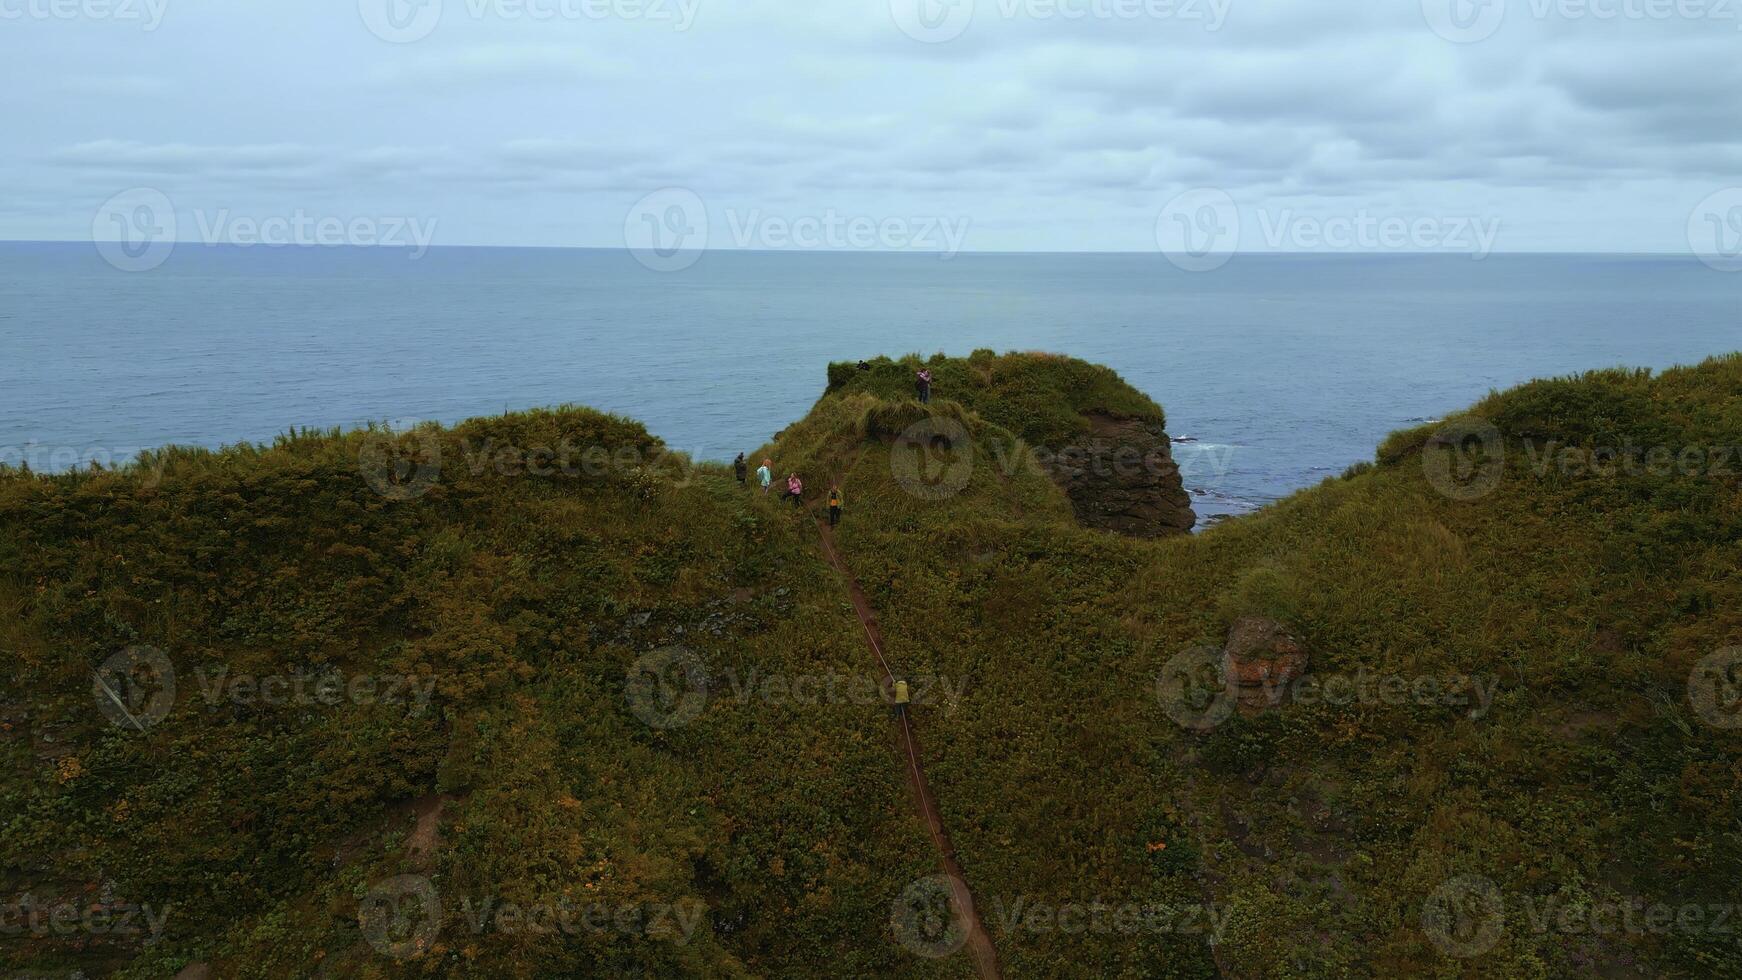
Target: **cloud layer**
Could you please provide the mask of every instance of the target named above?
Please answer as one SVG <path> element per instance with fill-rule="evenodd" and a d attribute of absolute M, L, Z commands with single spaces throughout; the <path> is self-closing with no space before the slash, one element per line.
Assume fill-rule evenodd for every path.
<path fill-rule="evenodd" d="M 831 214 L 874 221 L 964 221 L 967 249 L 1154 250 L 1158 219 L 1180 195 L 1207 187 L 1227 194 L 1248 232 L 1291 220 L 1481 220 L 1499 228 L 1494 247 L 1503 250 L 1687 251 L 1692 210 L 1742 178 L 1742 5 L 1728 0 L 1495 0 L 1376 4 L 1346 0 L 827 0 L 802 5 L 764 0 L 378 0 L 333 4 L 237 4 L 211 0 L 161 0 L 155 27 L 146 0 L 89 0 L 81 7 L 0 0 L 0 59 L 8 134 L 0 238 L 86 239 L 106 200 L 133 187 L 160 190 L 183 217 L 197 212 L 439 220 L 438 243 L 622 246 L 639 202 L 665 187 L 694 191 L 714 230 L 772 216 L 789 223 Z M 1272 248 L 1265 236 L 1242 234 L 1240 248 Z M 735 248 L 742 235 L 706 243 Z"/>

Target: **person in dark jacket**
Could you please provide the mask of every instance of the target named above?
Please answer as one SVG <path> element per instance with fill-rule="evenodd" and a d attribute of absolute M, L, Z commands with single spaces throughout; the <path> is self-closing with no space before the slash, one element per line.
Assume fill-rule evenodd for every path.
<path fill-rule="evenodd" d="M 842 512 L 843 496 L 838 484 L 832 486 L 827 499 L 830 527 L 838 526 Z"/>
<path fill-rule="evenodd" d="M 916 389 L 919 401 L 923 404 L 929 404 L 932 384 L 932 375 L 929 369 L 920 369 L 916 375 Z"/>
<path fill-rule="evenodd" d="M 735 475 L 738 483 L 742 486 L 746 485 L 748 469 L 745 455 L 741 452 L 736 457 L 733 464 Z"/>

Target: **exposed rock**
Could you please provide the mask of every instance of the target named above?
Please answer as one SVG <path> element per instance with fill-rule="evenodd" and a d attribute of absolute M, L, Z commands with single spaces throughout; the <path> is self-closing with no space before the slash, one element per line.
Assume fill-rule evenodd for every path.
<path fill-rule="evenodd" d="M 1309 660 L 1304 645 L 1276 620 L 1249 615 L 1236 621 L 1230 629 L 1224 647 L 1225 663 L 1229 679 L 1236 687 L 1240 708 L 1254 710 L 1277 706 L 1285 702 L 1289 686 L 1305 672 Z"/>
<path fill-rule="evenodd" d="M 1069 446 L 1051 447 L 1050 475 L 1065 490 L 1081 525 L 1138 537 L 1156 537 L 1188 533 L 1197 521 L 1171 452 L 1171 441 L 1160 422 L 1096 412 L 1084 414 L 1091 428 L 1085 437 Z"/>

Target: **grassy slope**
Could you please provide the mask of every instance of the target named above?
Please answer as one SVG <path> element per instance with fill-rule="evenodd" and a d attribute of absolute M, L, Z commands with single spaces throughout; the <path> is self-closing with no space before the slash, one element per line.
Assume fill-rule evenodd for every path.
<path fill-rule="evenodd" d="M 900 669 L 967 683 L 960 699 L 918 710 L 929 775 L 1009 975 L 1214 976 L 1202 936 L 1010 926 L 1010 914 L 1042 903 L 1218 904 L 1231 915 L 1220 958 L 1248 975 L 1742 974 L 1734 932 L 1595 937 L 1537 933 L 1515 900 L 1496 948 L 1471 961 L 1444 957 L 1420 931 L 1421 904 L 1450 874 L 1481 874 L 1513 897 L 1735 903 L 1742 856 L 1742 739 L 1695 721 L 1685 699 L 1691 663 L 1742 636 L 1742 501 L 1735 476 L 1536 476 L 1516 438 L 1742 446 L 1742 357 L 1653 376 L 1616 372 L 1532 384 L 1475 406 L 1513 439 L 1498 490 L 1461 503 L 1430 488 L 1420 458 L 1429 429 L 1395 435 L 1374 465 L 1199 537 L 1140 543 L 1074 528 L 1063 496 L 1032 468 L 1003 466 L 992 446 L 1068 442 L 1078 410 L 1161 411 L 1107 372 L 1051 357 L 935 361 L 939 413 L 960 419 L 974 437 L 972 478 L 957 496 L 919 500 L 897 484 L 886 438 L 926 414 L 908 401 L 911 367 L 894 361 L 848 375 L 766 451 L 821 492 L 824 474 L 841 476 L 850 507 L 841 545 L 876 606 Z M 707 470 L 674 482 L 660 465 L 584 480 L 500 475 L 450 463 L 422 500 L 389 504 L 357 479 L 358 435 L 306 435 L 271 450 L 178 456 L 155 489 L 126 476 L 0 479 L 0 643 L 18 661 L 0 694 L 78 748 L 74 775 L 11 733 L 0 854 L 16 882 L 115 880 L 124 897 L 176 905 L 167 940 L 133 962 L 133 976 L 162 976 L 190 957 L 216 958 L 226 975 L 282 975 L 321 959 L 333 976 L 703 973 L 962 975 L 963 962 L 914 957 L 889 941 L 889 901 L 933 865 L 894 770 L 881 708 L 740 706 L 720 691 L 692 725 L 655 732 L 626 710 L 623 671 L 641 651 L 681 638 L 716 669 L 863 670 L 857 627 L 801 518 Z M 399 965 L 359 942 L 355 900 L 372 882 L 406 869 L 404 801 L 439 790 L 454 795 L 434 876 L 445 896 L 607 894 L 620 901 L 702 897 L 713 925 L 687 944 L 606 936 L 559 940 L 445 934 L 437 958 Z M 1167 718 L 1154 691 L 1162 663 L 1249 611 L 1283 618 L 1312 648 L 1314 673 L 1495 674 L 1501 694 L 1481 719 L 1447 707 L 1298 705 L 1191 735 Z M 266 673 L 319 665 L 434 675 L 437 710 L 214 711 L 190 696 L 145 736 L 120 734 L 92 710 L 88 668 L 129 642 L 160 645 L 178 661 Z M 634 424 L 577 411 L 468 422 L 447 439 L 652 446 Z M 37 940 L 0 949 L 20 964 L 91 955 Z"/>
<path fill-rule="evenodd" d="M 977 679 L 972 706 L 936 721 L 934 781 L 979 891 L 1080 901 L 1180 893 L 1190 878 L 1232 909 L 1225 961 L 1255 975 L 1337 976 L 1349 971 L 1561 975 L 1587 970 L 1742 974 L 1735 930 L 1593 937 L 1538 931 L 1525 902 L 1734 904 L 1742 856 L 1742 751 L 1737 735 L 1703 726 L 1688 709 L 1688 673 L 1696 659 L 1742 638 L 1739 477 L 1731 474 L 1618 477 L 1535 472 L 1519 437 L 1597 445 L 1742 446 L 1742 357 L 1650 377 L 1623 371 L 1536 383 L 1486 400 L 1474 409 L 1513 437 L 1499 489 L 1477 501 L 1454 502 L 1427 484 L 1419 450 L 1431 429 L 1399 434 L 1382 449 L 1384 464 L 1314 488 L 1252 518 L 1192 539 L 1140 545 L 1036 524 L 1009 507 L 994 513 L 972 494 L 902 510 L 887 490 L 855 488 L 876 501 L 878 518 L 855 523 L 847 538 L 890 634 L 924 636 L 934 655 Z M 1282 618 L 1310 644 L 1316 674 L 1494 675 L 1500 695 L 1479 720 L 1447 706 L 1299 706 L 1189 736 L 1160 711 L 1154 681 L 1170 656 L 1196 643 L 1219 643 L 1233 617 L 1251 611 Z M 1506 931 L 1494 950 L 1467 962 L 1441 956 L 1419 929 L 1422 904 L 1450 875 L 1488 876 L 1509 896 Z M 1107 938 L 1019 930 L 1001 950 L 1019 976 L 1089 961 L 1138 975 L 1202 972 L 1204 964 Z M 858 472 L 874 487 L 888 487 L 888 468 L 867 460 Z"/>
<path fill-rule="evenodd" d="M 587 933 L 567 942 L 445 928 L 433 962 L 458 975 L 505 976 L 756 972 L 797 976 L 832 967 L 870 973 L 908 964 L 886 940 L 889 881 L 916 878 L 931 867 L 900 782 L 893 781 L 882 708 L 738 703 L 724 671 L 792 674 L 862 666 L 856 623 L 793 514 L 741 492 L 723 475 L 656 466 L 576 479 L 473 472 L 459 444 L 651 446 L 640 427 L 580 410 L 475 421 L 443 435 L 443 476 L 421 500 L 391 504 L 358 479 L 360 436 L 306 435 L 269 450 L 190 455 L 170 465 L 155 488 L 130 475 L 6 479 L 0 486 L 5 646 L 13 662 L 0 703 L 31 706 L 31 723 L 6 737 L 4 860 L 8 881 L 36 888 L 112 880 L 120 898 L 174 909 L 165 940 L 132 964 L 130 976 L 167 976 L 189 959 L 214 961 L 220 976 L 293 976 L 319 963 L 331 976 L 425 975 L 429 960 L 399 965 L 359 941 L 357 901 L 376 882 L 405 871 L 430 872 L 453 917 L 461 901 L 656 903 L 707 901 L 713 925 L 687 943 Z M 347 676 L 408 673 L 437 678 L 433 710 L 410 719 L 404 706 L 263 709 L 207 706 L 192 675 L 202 663 L 265 676 L 339 667 Z M 174 659 L 182 692 L 174 713 L 142 736 L 113 729 L 93 708 L 89 668 L 128 643 L 156 644 Z M 625 671 L 640 652 L 676 640 L 703 655 L 719 682 L 704 714 L 689 725 L 660 732 L 640 722 L 625 703 Z M 434 867 L 407 857 L 405 801 L 439 791 L 453 795 Z M 7 943 L 8 966 L 97 962 L 70 937 Z M 76 747 L 77 771 L 35 757 L 30 730 Z"/>

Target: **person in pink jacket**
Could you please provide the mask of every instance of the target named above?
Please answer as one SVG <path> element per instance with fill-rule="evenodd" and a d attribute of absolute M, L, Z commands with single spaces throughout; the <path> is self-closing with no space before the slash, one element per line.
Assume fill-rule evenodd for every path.
<path fill-rule="evenodd" d="M 789 474 L 787 485 L 788 494 L 792 500 L 795 507 L 802 506 L 802 496 L 803 486 L 802 482 L 796 473 Z"/>

